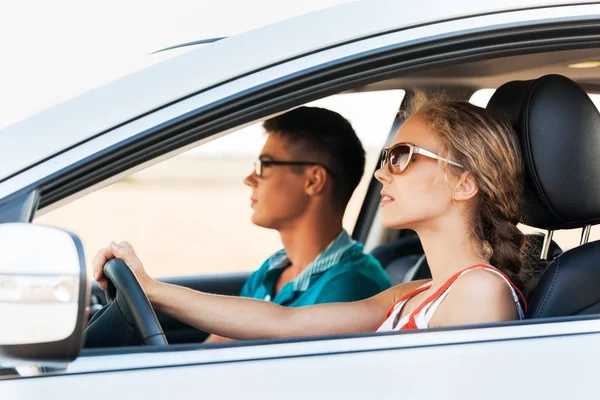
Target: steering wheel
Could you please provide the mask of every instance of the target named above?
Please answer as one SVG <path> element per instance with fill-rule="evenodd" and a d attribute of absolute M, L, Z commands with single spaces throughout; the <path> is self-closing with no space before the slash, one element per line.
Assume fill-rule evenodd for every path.
<path fill-rule="evenodd" d="M 161 346 L 167 346 L 168 342 L 156 315 L 148 299 L 133 272 L 122 259 L 111 259 L 104 266 L 103 271 L 108 283 L 105 293 L 107 305 L 93 316 L 86 330 L 86 347 L 101 347 L 119 345 L 131 345 L 132 335 L 127 335 L 136 331 L 138 337 L 144 345 Z M 117 340 L 126 342 L 116 344 Z"/>

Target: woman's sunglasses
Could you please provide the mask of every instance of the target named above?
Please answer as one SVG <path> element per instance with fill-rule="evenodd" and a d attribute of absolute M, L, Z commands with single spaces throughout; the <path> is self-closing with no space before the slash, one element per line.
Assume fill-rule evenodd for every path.
<path fill-rule="evenodd" d="M 382 153 L 380 167 L 383 168 L 387 164 L 389 172 L 393 174 L 400 174 L 406 171 L 412 160 L 414 154 L 419 154 L 433 159 L 445 161 L 454 166 L 465 169 L 462 165 L 456 162 L 444 158 L 434 153 L 409 143 L 399 143 L 391 147 L 384 149 Z"/>

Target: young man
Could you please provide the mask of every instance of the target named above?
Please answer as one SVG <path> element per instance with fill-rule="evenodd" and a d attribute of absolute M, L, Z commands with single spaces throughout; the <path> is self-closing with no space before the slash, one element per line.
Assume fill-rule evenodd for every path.
<path fill-rule="evenodd" d="M 241 292 L 241 296 L 264 300 L 291 307 L 323 303 L 356 301 L 370 297 L 390 287 L 391 283 L 386 273 L 373 257 L 363 253 L 362 245 L 354 241 L 342 227 L 342 219 L 348 202 L 363 175 L 365 162 L 364 150 L 350 123 L 339 114 L 322 108 L 301 107 L 263 122 L 268 138 L 254 167 L 254 171 L 243 180 L 251 189 L 252 223 L 279 231 L 284 248 L 267 259 L 259 269 L 250 275 Z M 104 288 L 105 282 L 100 270 L 107 260 L 114 257 L 121 258 L 127 253 L 129 259 L 133 256 L 137 268 L 142 266 L 128 243 L 112 243 L 108 248 L 100 250 L 93 263 L 96 278 Z M 206 342 L 227 340 L 212 334 Z M 180 301 L 173 297 L 172 302 Z"/>

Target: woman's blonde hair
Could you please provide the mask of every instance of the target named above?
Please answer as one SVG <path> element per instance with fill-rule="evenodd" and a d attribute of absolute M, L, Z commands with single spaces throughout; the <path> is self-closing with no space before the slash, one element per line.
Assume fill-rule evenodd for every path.
<path fill-rule="evenodd" d="M 516 225 L 519 221 L 520 213 L 520 197 L 523 181 L 523 172 L 522 159 L 517 137 L 508 120 L 487 110 L 464 101 L 449 101 L 440 95 L 426 97 L 421 93 L 417 93 L 412 103 L 410 113 L 421 117 L 440 140 L 444 157 L 457 161 L 472 176 L 479 189 L 472 213 L 470 224 L 480 254 L 501 270 L 521 289 L 525 289 L 532 272 L 524 262 L 522 254 L 525 237 Z M 450 173 L 461 174 L 463 170 L 442 161 L 446 177 Z"/>

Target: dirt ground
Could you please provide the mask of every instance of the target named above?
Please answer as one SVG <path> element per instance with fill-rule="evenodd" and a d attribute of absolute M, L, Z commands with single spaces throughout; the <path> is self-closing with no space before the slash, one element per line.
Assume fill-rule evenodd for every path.
<path fill-rule="evenodd" d="M 197 159 L 180 157 L 138 173 L 122 181 L 85 196 L 35 219 L 36 223 L 61 227 L 78 235 L 83 243 L 88 267 L 97 250 L 108 245 L 110 240 L 131 242 L 150 274 L 157 277 L 164 276 L 189 275 L 249 271 L 257 269 L 267 257 L 282 246 L 277 232 L 256 226 L 251 223 L 250 189 L 242 183 L 242 179 L 251 169 L 252 159 Z M 344 225 L 350 231 L 353 227 L 368 183 L 367 179 L 360 186 L 348 209 Z M 217 180 L 214 171 L 220 171 Z"/>

